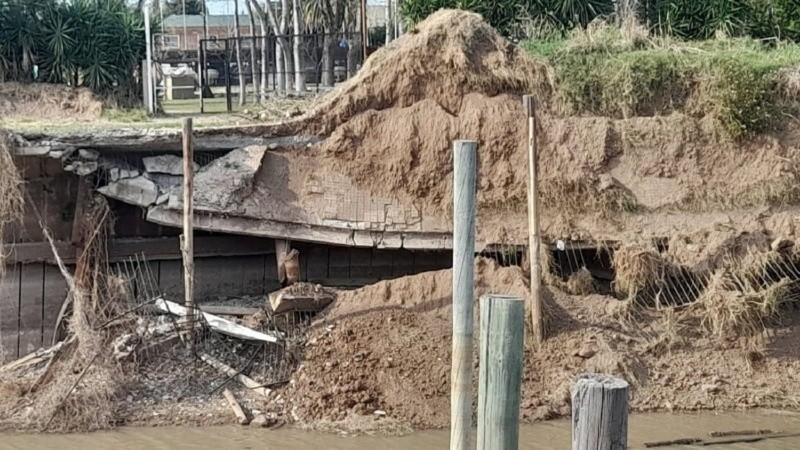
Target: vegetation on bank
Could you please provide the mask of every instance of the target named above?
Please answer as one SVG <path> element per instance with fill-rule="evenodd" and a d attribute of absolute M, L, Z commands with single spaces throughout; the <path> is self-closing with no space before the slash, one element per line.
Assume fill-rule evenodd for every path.
<path fill-rule="evenodd" d="M 418 23 L 437 10 L 445 8 L 467 10 L 481 14 L 491 25 L 509 37 L 518 38 L 530 37 L 531 32 L 539 33 L 543 31 L 564 36 L 577 27 L 583 28 L 596 19 L 633 14 L 653 35 L 677 37 L 692 40 L 712 38 L 720 32 L 728 36 L 800 41 L 800 2 L 795 0 L 560 0 L 404 0 L 401 9 L 402 18 L 410 25 Z"/>
<path fill-rule="evenodd" d="M 749 38 L 728 38 L 699 41 L 681 41 L 673 38 L 651 37 L 646 29 L 633 25 L 618 27 L 597 20 L 585 29 L 578 29 L 565 39 L 527 41 L 523 45 L 529 52 L 548 61 L 555 69 L 556 87 L 562 106 L 571 114 L 587 113 L 620 118 L 668 113 L 672 111 L 681 111 L 697 117 L 710 116 L 716 119 L 726 133 L 736 137 L 764 131 L 776 126 L 796 109 L 800 92 L 800 45 L 791 43 L 767 43 Z"/>
<path fill-rule="evenodd" d="M 138 105 L 141 92 L 136 75 L 145 51 L 144 27 L 141 13 L 130 7 L 125 0 L 74 0 L 67 2 L 52 0 L 2 0 L 0 4 L 0 62 L 0 81 L 14 81 L 25 82 L 36 81 L 90 88 L 94 92 L 123 106 Z"/>

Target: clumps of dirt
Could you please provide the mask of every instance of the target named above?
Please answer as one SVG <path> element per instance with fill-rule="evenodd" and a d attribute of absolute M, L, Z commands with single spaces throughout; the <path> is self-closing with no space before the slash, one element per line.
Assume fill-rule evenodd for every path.
<path fill-rule="evenodd" d="M 10 139 L 6 131 L 0 129 L 0 236 L 5 236 L 4 231 L 6 226 L 21 219 L 23 213 L 24 201 L 22 191 L 23 180 L 10 154 Z M 5 272 L 5 254 L 0 249 L 0 278 Z"/>
<path fill-rule="evenodd" d="M 95 98 L 91 90 L 84 88 L 77 88 L 61 85 L 42 83 L 34 83 L 26 84 L 14 82 L 0 83 L 0 115 L 6 119 L 31 119 L 63 122 L 92 121 L 99 119 L 103 110 L 103 105 L 101 101 Z"/>
<path fill-rule="evenodd" d="M 553 306 L 561 312 L 549 333 L 549 338 L 538 351 L 530 341 L 526 345 L 523 377 L 522 420 L 529 421 L 559 417 L 570 414 L 570 387 L 578 375 L 587 372 L 611 373 L 624 378 L 633 385 L 632 409 L 636 411 L 722 409 L 789 404 L 773 399 L 789 399 L 786 379 L 797 380 L 800 363 L 791 344 L 794 335 L 785 326 L 800 322 L 796 314 L 785 315 L 787 322 L 774 329 L 772 338 L 766 339 L 759 367 L 751 365 L 736 341 L 719 341 L 698 328 L 698 316 L 676 319 L 674 309 L 650 310 L 633 322 L 620 321 L 616 313 L 625 302 L 599 295 L 575 297 L 554 291 Z M 311 428 L 321 423 L 327 431 L 369 432 L 395 430 L 401 423 L 416 429 L 448 427 L 449 417 L 452 271 L 444 270 L 388 281 L 346 293 L 312 326 L 305 352 L 306 359 L 288 386 L 278 391 L 288 420 Z M 527 281 L 518 267 L 499 267 L 494 261 L 476 260 L 476 297 L 489 292 L 502 292 L 527 298 Z"/>

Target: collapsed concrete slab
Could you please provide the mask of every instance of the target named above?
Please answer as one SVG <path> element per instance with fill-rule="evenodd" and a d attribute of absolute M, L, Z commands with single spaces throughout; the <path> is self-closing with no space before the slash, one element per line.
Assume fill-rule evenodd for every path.
<path fill-rule="evenodd" d="M 354 230 L 313 225 L 306 223 L 293 223 L 262 219 L 211 214 L 195 214 L 194 225 L 196 229 L 232 234 L 275 238 L 316 243 L 360 247 L 388 249 L 433 250 L 452 249 L 452 235 L 448 232 L 406 232 L 385 232 Z M 163 205 L 148 209 L 147 220 L 156 224 L 180 228 L 182 224 L 182 211 L 177 211 Z M 478 243 L 478 251 L 482 248 Z"/>
<path fill-rule="evenodd" d="M 237 149 L 201 168 L 195 176 L 194 182 L 196 187 L 194 198 L 195 209 L 229 213 L 236 212 L 241 202 L 253 193 L 254 180 L 262 165 L 264 155 L 267 150 L 267 146 L 250 146 Z M 180 206 L 171 201 L 170 206 Z"/>
<path fill-rule="evenodd" d="M 106 196 L 131 204 L 146 207 L 154 204 L 158 197 L 158 186 L 152 181 L 144 177 L 135 177 L 137 178 L 124 179 L 114 182 L 112 182 L 105 186 L 98 188 L 97 191 Z"/>

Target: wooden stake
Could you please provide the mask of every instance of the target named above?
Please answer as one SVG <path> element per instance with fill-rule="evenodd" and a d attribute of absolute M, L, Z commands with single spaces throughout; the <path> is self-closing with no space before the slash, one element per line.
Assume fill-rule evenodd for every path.
<path fill-rule="evenodd" d="M 515 450 L 519 448 L 519 411 L 520 407 L 524 344 L 524 302 L 521 298 L 496 295 L 488 295 L 481 298 L 480 307 L 481 326 L 480 331 L 480 362 L 479 375 L 477 448 L 483 450 Z"/>
<path fill-rule="evenodd" d="M 572 450 L 608 449 L 614 450 L 627 448 L 628 407 L 627 403 L 628 393 L 628 383 L 624 380 L 610 376 L 594 374 L 590 375 L 582 375 L 578 380 L 572 395 Z"/>
<path fill-rule="evenodd" d="M 237 418 L 239 425 L 246 425 L 250 422 L 246 414 L 237 400 L 233 394 L 230 390 L 226 388 L 223 393 L 230 406 Z"/>
<path fill-rule="evenodd" d="M 477 168 L 477 141 L 454 141 L 454 220 L 453 243 L 453 325 L 452 348 L 451 393 L 451 450 L 467 450 L 471 448 L 472 404 L 473 311 L 474 252 L 475 225 L 476 211 L 475 207 Z"/>
<path fill-rule="evenodd" d="M 269 397 L 271 390 L 260 384 L 251 378 L 247 376 L 210 355 L 201 352 L 199 355 L 202 361 L 206 362 L 207 364 L 216 369 L 221 373 L 227 376 L 235 379 L 248 389 L 265 397 Z"/>
<path fill-rule="evenodd" d="M 193 321 L 195 313 L 194 292 L 193 229 L 193 171 L 194 171 L 192 118 L 184 118 L 182 132 L 183 156 L 183 234 L 181 238 L 181 243 L 184 271 L 185 305 L 189 313 L 188 320 Z"/>
<path fill-rule="evenodd" d="M 545 340 L 544 330 L 544 323 L 542 301 L 542 280 L 540 254 L 540 238 L 537 165 L 535 98 L 531 95 L 525 95 L 523 99 L 528 119 L 528 162 L 529 166 L 528 197 L 529 241 L 530 278 L 532 326 L 535 343 L 540 344 Z"/>

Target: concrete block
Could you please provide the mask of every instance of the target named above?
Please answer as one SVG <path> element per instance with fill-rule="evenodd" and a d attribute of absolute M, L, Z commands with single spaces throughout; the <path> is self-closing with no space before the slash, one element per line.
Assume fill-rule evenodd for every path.
<path fill-rule="evenodd" d="M 120 169 L 118 168 L 111 168 L 109 171 L 109 176 L 112 182 L 118 181 L 120 178 Z"/>
<path fill-rule="evenodd" d="M 154 204 L 158 197 L 158 187 L 154 182 L 143 177 L 136 177 L 138 178 L 125 179 L 110 183 L 98 189 L 98 192 L 109 197 L 131 204 L 146 207 Z"/>
<path fill-rule="evenodd" d="M 176 155 L 168 154 L 143 158 L 143 163 L 147 172 L 183 176 L 183 162 L 182 158 Z M 199 164 L 193 162 L 194 171 L 199 170 Z"/>

